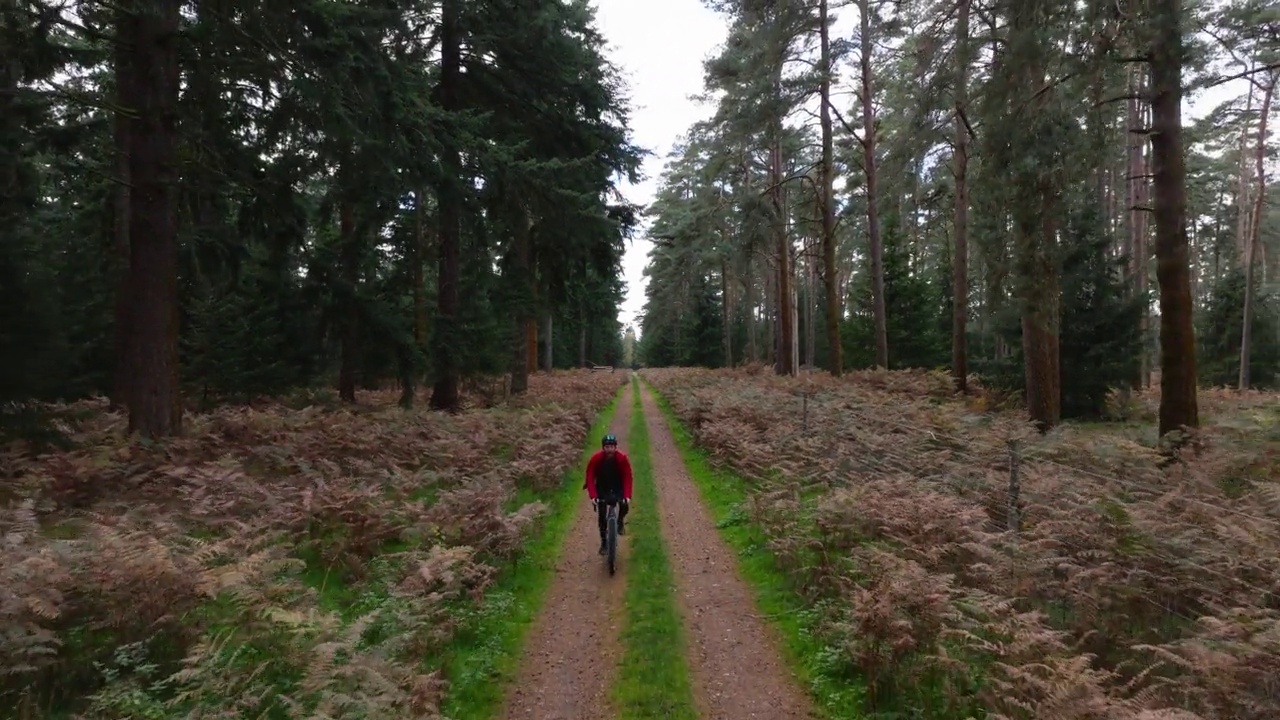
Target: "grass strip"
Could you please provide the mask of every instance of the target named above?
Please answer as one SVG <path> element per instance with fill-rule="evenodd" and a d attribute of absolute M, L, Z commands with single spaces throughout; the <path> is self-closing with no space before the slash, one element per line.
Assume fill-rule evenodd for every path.
<path fill-rule="evenodd" d="M 598 438 L 606 432 L 616 412 L 625 385 L 599 415 L 586 437 L 582 458 L 576 467 L 566 475 L 561 489 L 544 500 L 551 506 L 547 514 L 525 544 L 514 565 L 505 566 L 451 644 L 444 666 L 452 684 L 441 710 L 453 720 L 486 720 L 498 712 L 507 684 L 514 679 L 527 631 L 542 605 L 554 574 L 554 570 L 581 499 L 581 481 L 587 461 L 598 446 Z"/>
<path fill-rule="evenodd" d="M 666 421 L 682 459 L 721 535 L 737 554 L 740 574 L 754 594 L 760 611 L 775 628 L 782 639 L 785 660 L 805 685 L 825 716 L 833 720 L 861 720 L 865 685 L 848 677 L 839 649 L 827 647 L 818 633 L 818 613 L 804 602 L 767 548 L 767 538 L 761 529 L 751 522 L 744 508 L 748 496 L 747 481 L 715 466 L 697 446 L 660 393 L 645 381 Z"/>
<path fill-rule="evenodd" d="M 627 517 L 627 537 L 632 546 L 627 564 L 620 566 L 619 572 L 626 575 L 625 603 L 627 622 L 622 634 L 624 648 L 619 677 L 614 689 L 614 698 L 621 720 L 697 720 L 685 650 L 684 634 L 675 601 L 673 577 L 661 532 L 657 507 L 659 500 L 654 480 L 648 433 L 640 397 L 640 388 L 633 375 L 633 407 L 628 439 L 628 452 L 634 472 L 634 498 L 639 509 Z"/>

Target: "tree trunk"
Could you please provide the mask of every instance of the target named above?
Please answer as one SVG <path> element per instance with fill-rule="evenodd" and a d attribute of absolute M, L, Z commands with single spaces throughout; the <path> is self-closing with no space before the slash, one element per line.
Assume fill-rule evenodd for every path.
<path fill-rule="evenodd" d="M 526 368 L 526 372 L 531 374 L 537 372 L 539 355 L 538 350 L 538 329 L 537 316 L 526 318 L 525 323 L 526 355 L 527 363 Z"/>
<path fill-rule="evenodd" d="M 805 364 L 816 369 L 816 337 L 817 333 L 816 324 L 816 270 L 811 254 L 807 254 L 805 266 L 806 288 L 805 299 L 806 326 L 805 335 Z"/>
<path fill-rule="evenodd" d="M 527 344 L 526 355 L 527 362 L 526 373 L 536 373 L 538 366 L 538 328 L 536 311 L 537 301 L 536 261 L 531 249 L 527 267 L 527 274 L 530 304 L 527 310 L 528 314 L 525 320 L 525 340 Z M 531 226 L 528 232 L 532 232 Z"/>
<path fill-rule="evenodd" d="M 722 320 L 723 324 L 724 367 L 733 368 L 732 317 L 733 305 L 731 295 L 733 288 L 733 282 L 729 270 L 729 264 L 727 258 L 721 257 Z"/>
<path fill-rule="evenodd" d="M 416 347 L 421 350 L 427 346 L 427 311 L 425 289 L 426 232 L 425 189 L 416 192 L 415 215 L 415 237 L 411 244 L 412 248 L 411 271 L 414 314 L 414 339 Z"/>
<path fill-rule="evenodd" d="M 1009 56 L 1004 60 L 1021 100 L 1010 109 L 1009 125 L 1001 130 L 1009 134 L 1009 147 L 1017 161 L 1010 167 L 1011 203 L 1015 235 L 1015 286 L 1021 316 L 1025 390 L 1028 413 L 1040 431 L 1045 433 L 1061 421 L 1060 350 L 1061 300 L 1057 240 L 1057 218 L 1060 211 L 1056 157 L 1043 143 L 1044 115 L 1054 112 L 1051 91 L 1044 90 L 1047 52 L 1033 39 L 1052 1 L 1041 0 L 1016 7 L 1009 15 Z"/>
<path fill-rule="evenodd" d="M 1238 390 L 1246 390 L 1251 386 L 1250 371 L 1251 339 L 1254 310 L 1256 249 L 1260 248 L 1260 231 L 1266 194 L 1266 178 L 1265 167 L 1268 118 L 1278 77 L 1273 73 L 1265 89 L 1260 110 L 1255 161 L 1258 183 L 1252 213 L 1244 263 L 1245 287 L 1238 379 Z"/>
<path fill-rule="evenodd" d="M 154 438 L 182 433 L 182 410 L 179 377 L 179 329 L 178 258 L 176 190 L 178 179 L 177 109 L 179 93 L 178 39 L 181 4 L 178 0 L 152 0 L 121 16 L 120 38 L 127 49 L 123 89 L 127 94 L 125 106 L 136 112 L 130 134 L 129 173 L 133 187 L 130 197 L 129 244 L 129 352 L 128 375 L 129 430 Z"/>
<path fill-rule="evenodd" d="M 830 94 L 833 70 L 830 48 L 830 37 L 827 0 L 819 0 L 819 11 L 822 77 L 821 83 L 820 114 L 822 138 L 822 250 L 823 256 L 822 271 L 825 306 L 825 327 L 828 343 L 828 369 L 833 376 L 841 376 L 843 371 L 843 358 L 840 325 L 842 302 L 837 290 L 838 273 L 833 180 L 834 176 L 833 135 Z"/>
<path fill-rule="evenodd" d="M 531 368 L 536 366 L 536 320 L 533 309 L 533 279 L 530 225 L 523 207 L 517 205 L 512 213 L 512 223 L 514 264 L 513 281 L 521 291 L 515 307 L 515 349 L 511 371 L 511 393 L 516 394 L 527 392 Z M 534 339 L 530 343 L 531 332 Z"/>
<path fill-rule="evenodd" d="M 755 363 L 759 361 L 758 342 L 758 327 L 756 314 L 755 281 L 754 264 L 752 259 L 749 255 L 746 262 L 746 271 L 744 279 L 744 292 L 745 318 L 747 333 L 747 363 Z"/>
<path fill-rule="evenodd" d="M 461 266 L 460 255 L 462 199 L 460 195 L 462 167 L 459 149 L 454 139 L 444 138 L 441 156 L 442 178 L 438 186 L 439 244 L 438 269 L 438 310 L 436 339 L 433 345 L 437 377 L 430 400 L 430 408 L 453 412 L 459 409 L 460 361 L 457 344 L 461 340 L 459 324 Z M 447 113 L 457 113 L 461 108 L 458 94 L 461 77 L 461 34 L 459 26 L 460 0 L 441 0 L 441 66 L 438 92 L 441 109 Z"/>
<path fill-rule="evenodd" d="M 577 322 L 579 322 L 579 327 L 577 327 L 577 365 L 580 368 L 586 368 L 586 311 L 580 300 L 577 306 Z"/>
<path fill-rule="evenodd" d="M 967 393 L 967 329 L 968 305 L 968 223 L 969 201 L 967 178 L 969 133 L 965 121 L 969 67 L 969 24 L 970 0 L 960 0 L 957 9 L 957 28 L 955 106 L 956 115 L 955 122 L 956 143 L 954 155 L 955 176 L 954 243 L 952 277 L 953 297 L 952 320 L 952 374 L 959 393 Z"/>
<path fill-rule="evenodd" d="M 780 144 L 781 124 L 780 119 L 775 126 L 775 136 L 771 150 L 771 194 L 774 213 L 776 252 L 778 264 L 776 275 L 777 281 L 776 299 L 778 330 L 775 340 L 776 373 L 784 375 L 796 375 L 796 368 L 792 362 L 792 347 L 795 342 L 795 327 L 793 323 L 792 300 L 792 278 L 790 256 L 790 239 L 782 197 L 782 153 Z"/>
<path fill-rule="evenodd" d="M 1237 261 L 1243 269 L 1246 260 L 1248 241 L 1250 235 L 1250 198 L 1251 171 L 1247 152 L 1249 141 L 1247 124 L 1242 123 L 1240 135 L 1238 184 L 1236 197 L 1237 217 L 1236 239 Z M 1254 85 L 1250 81 L 1243 114 L 1248 115 L 1252 108 Z"/>
<path fill-rule="evenodd" d="M 791 266 L 793 270 L 790 280 L 789 311 L 792 333 L 791 342 L 789 347 L 791 374 L 794 375 L 798 374 L 800 365 L 800 343 L 799 322 L 799 284 L 794 270 L 796 266 L 794 257 L 792 259 Z"/>
<path fill-rule="evenodd" d="M 1019 227 L 1021 252 L 1028 253 L 1022 281 L 1031 289 L 1025 293 L 1022 314 L 1022 340 L 1027 404 L 1029 415 L 1041 432 L 1046 432 L 1061 422 L 1060 315 L 1060 293 L 1056 257 L 1056 228 L 1053 218 L 1052 195 L 1044 190 L 1039 223 L 1024 218 Z"/>
<path fill-rule="evenodd" d="M 113 336 L 115 364 L 110 406 L 113 410 L 129 407 L 129 390 L 132 379 L 129 317 L 130 305 L 129 289 L 131 194 L 130 121 L 128 109 L 137 92 L 128 86 L 133 81 L 129 66 L 130 49 L 122 33 L 115 44 L 114 52 L 117 111 L 112 116 L 118 178 L 113 190 L 113 207 L 114 217 L 113 234 L 116 257 L 116 289 Z M 127 22 L 126 11 L 116 10 L 120 15 L 118 32 L 123 33 Z"/>
<path fill-rule="evenodd" d="M 548 372 L 554 370 L 553 324 L 553 316 L 550 310 L 545 313 L 544 346 L 543 369 Z"/>
<path fill-rule="evenodd" d="M 862 140 L 866 181 L 869 248 L 873 280 L 872 290 L 877 366 L 884 368 L 889 368 L 887 334 L 887 319 L 882 239 L 880 232 L 878 208 L 875 119 L 873 112 L 872 44 L 870 24 L 870 0 L 861 0 L 859 4 L 861 29 L 861 101 L 864 136 Z"/>
<path fill-rule="evenodd" d="M 1138 294 L 1146 294 L 1148 287 L 1148 259 L 1150 254 L 1147 241 L 1148 229 L 1147 214 L 1150 210 L 1149 194 L 1149 178 L 1150 172 L 1146 150 L 1147 135 L 1145 106 L 1140 97 L 1146 83 L 1141 66 L 1134 66 L 1129 72 L 1129 85 L 1130 97 L 1128 102 L 1126 136 L 1128 140 L 1128 166 L 1127 171 L 1129 208 L 1128 217 L 1130 268 L 1133 291 Z M 1142 339 L 1137 375 L 1133 380 L 1135 389 L 1149 386 L 1149 354 L 1147 340 L 1149 333 L 1149 311 L 1145 304 L 1139 319 L 1139 332 Z"/>
<path fill-rule="evenodd" d="M 341 304 L 340 315 L 341 319 L 340 334 L 341 355 L 338 386 L 340 401 L 355 403 L 356 372 L 358 341 L 357 291 L 358 287 L 358 244 L 352 200 L 345 194 L 351 192 L 352 185 L 348 168 L 340 170 L 340 190 L 344 195 L 340 202 L 339 214 L 340 272 L 343 293 L 339 296 Z"/>
<path fill-rule="evenodd" d="M 1161 435 L 1185 427 L 1199 427 L 1193 307 L 1191 302 L 1186 223 L 1186 198 L 1181 116 L 1183 45 L 1180 0 L 1155 0 L 1153 10 L 1154 35 L 1151 46 L 1152 132 L 1155 239 L 1160 296 L 1161 396 L 1159 412 L 1159 431 Z"/>

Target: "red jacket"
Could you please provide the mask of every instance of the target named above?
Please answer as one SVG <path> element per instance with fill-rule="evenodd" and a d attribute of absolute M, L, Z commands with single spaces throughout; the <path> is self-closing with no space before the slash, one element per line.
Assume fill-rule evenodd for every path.
<path fill-rule="evenodd" d="M 587 466 L 584 486 L 588 492 L 589 496 L 592 500 L 597 499 L 596 474 L 599 464 L 605 455 L 604 450 L 598 450 L 590 459 Z M 620 471 L 622 475 L 623 495 L 628 502 L 632 497 L 632 484 L 633 480 L 632 469 L 627 455 L 619 449 L 615 453 Z"/>

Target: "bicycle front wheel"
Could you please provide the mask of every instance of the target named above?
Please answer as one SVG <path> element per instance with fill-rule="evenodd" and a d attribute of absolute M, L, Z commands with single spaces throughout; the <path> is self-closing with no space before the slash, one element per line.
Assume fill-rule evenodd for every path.
<path fill-rule="evenodd" d="M 616 564 L 617 542 L 618 535 L 617 530 L 617 517 L 616 510 L 609 512 L 607 527 L 607 560 L 609 575 L 615 574 Z"/>

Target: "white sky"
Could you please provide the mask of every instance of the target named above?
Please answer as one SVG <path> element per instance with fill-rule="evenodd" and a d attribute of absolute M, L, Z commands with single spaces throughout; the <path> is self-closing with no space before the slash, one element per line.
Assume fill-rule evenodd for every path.
<path fill-rule="evenodd" d="M 718 50 L 727 32 L 727 18 L 703 6 L 702 0 L 592 0 L 597 12 L 597 27 L 608 43 L 607 56 L 623 71 L 632 108 L 633 141 L 653 153 L 642 166 L 643 181 L 634 185 L 624 184 L 619 188 L 629 201 L 648 206 L 654 199 L 663 167 L 674 142 L 697 121 L 709 116 L 715 108 L 700 105 L 690 97 L 703 91 L 702 61 Z M 645 237 L 647 222 L 627 247 L 623 262 L 627 293 L 618 317 L 623 326 L 632 325 L 639 336 L 639 319 L 645 300 L 644 269 L 652 243 Z M 1189 123 L 1228 98 L 1243 95 L 1248 81 L 1238 80 L 1184 100 L 1184 123 Z M 857 13 L 850 12 L 848 19 L 833 11 L 834 29 L 848 37 Z"/>
<path fill-rule="evenodd" d="M 655 196 L 661 171 L 674 142 L 694 123 L 711 114 L 713 108 L 700 106 L 690 97 L 703 91 L 702 62 L 722 44 L 728 27 L 725 19 L 703 5 L 701 0 L 593 0 L 597 13 L 597 26 L 609 44 L 608 57 L 624 72 L 633 109 L 631 121 L 635 142 L 653 153 L 644 163 L 642 183 L 619 187 L 628 200 L 647 206 Z M 639 317 L 645 301 L 643 272 L 651 245 L 642 228 L 628 246 L 622 263 L 628 292 L 618 317 L 623 326 L 631 324 L 639 335 Z"/>

